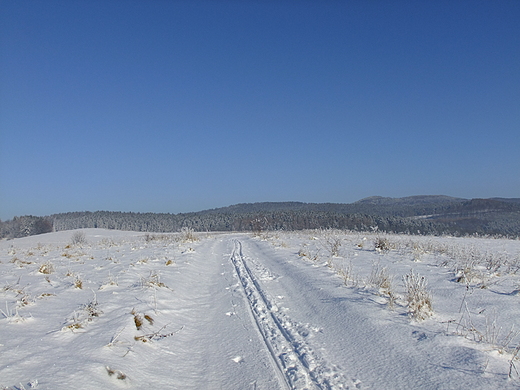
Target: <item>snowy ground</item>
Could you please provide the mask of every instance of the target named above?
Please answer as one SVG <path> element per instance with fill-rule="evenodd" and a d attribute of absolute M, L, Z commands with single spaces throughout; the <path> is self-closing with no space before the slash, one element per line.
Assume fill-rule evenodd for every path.
<path fill-rule="evenodd" d="M 156 235 L 85 228 L 83 238 L 74 230 L 0 242 L 0 389 L 92 389 L 119 388 L 156 389 L 520 389 L 520 362 L 513 357 L 519 344 L 520 296 L 520 240 L 399 236 L 328 231 L 276 232 L 255 236 L 248 234 L 198 234 L 195 242 L 182 235 Z M 427 287 L 420 308 L 408 303 L 406 282 L 411 285 L 417 275 L 416 288 Z M 74 235 L 80 243 L 72 244 Z"/>

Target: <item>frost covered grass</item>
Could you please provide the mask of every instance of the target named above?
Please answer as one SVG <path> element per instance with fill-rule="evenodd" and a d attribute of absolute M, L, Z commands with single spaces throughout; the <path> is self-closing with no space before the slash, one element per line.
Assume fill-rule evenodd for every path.
<path fill-rule="evenodd" d="M 408 314 L 415 320 L 424 320 L 433 315 L 432 298 L 427 288 L 427 282 L 424 276 L 421 276 L 415 273 L 411 269 L 410 273 L 406 274 L 403 279 L 406 290 L 405 295 L 408 310 Z"/>
<path fill-rule="evenodd" d="M 21 338 L 28 339 L 28 348 L 35 343 L 26 336 L 28 322 L 39 344 L 50 344 L 48 349 L 61 358 L 69 355 L 71 360 L 82 360 L 81 355 L 88 356 L 92 348 L 96 349 L 96 338 L 103 339 L 112 326 L 121 326 L 120 318 L 125 317 L 129 306 L 135 306 L 135 323 L 144 322 L 139 328 L 151 332 L 142 334 L 126 334 L 124 325 L 119 330 L 117 340 L 98 341 L 100 346 L 109 344 L 114 348 L 125 352 L 134 351 L 133 343 L 160 339 L 173 332 L 160 332 L 152 328 L 156 320 L 154 315 L 144 311 L 157 310 L 160 324 L 159 302 L 163 296 L 156 290 L 165 289 L 172 292 L 161 279 L 162 268 L 175 269 L 176 263 L 170 259 L 180 256 L 185 238 L 180 235 L 168 235 L 160 239 L 145 237 L 141 234 L 124 232 L 96 235 L 88 234 L 88 230 L 104 233 L 100 230 L 87 228 L 87 232 L 81 231 L 56 233 L 25 239 L 2 242 L 0 257 L 0 279 L 4 283 L 0 290 L 0 325 L 2 337 L 0 341 L 0 359 L 5 368 L 0 370 L 0 388 L 12 389 L 37 383 L 21 371 L 12 368 L 10 350 L 19 349 L 22 345 L 10 344 Z M 55 339 L 67 344 L 67 333 L 80 341 L 85 334 L 93 343 L 74 350 L 66 351 L 50 347 Z M 47 388 L 65 388 L 50 381 L 49 375 L 41 374 L 38 384 Z M 108 377 L 129 380 L 121 370 L 107 368 Z M 99 361 L 105 367 L 113 367 L 109 357 L 107 361 Z M 166 259 L 155 256 L 160 251 Z M 48 240 L 43 245 L 37 239 Z M 103 388 L 102 382 L 93 388 Z M 164 323 L 158 328 L 164 330 Z M 139 261 L 148 257 L 149 261 Z M 4 339 L 6 334 L 11 341 Z"/>
<path fill-rule="evenodd" d="M 507 356 L 510 362 L 509 376 L 514 376 L 520 347 L 519 317 L 520 267 L 520 242 L 516 239 L 431 237 L 336 231 L 287 232 L 299 246 L 298 256 L 305 259 L 319 260 L 310 253 L 327 253 L 321 258 L 322 264 L 334 269 L 346 287 L 387 297 L 389 307 L 394 309 L 396 305 L 414 321 L 424 321 L 430 319 L 426 326 L 438 328 L 446 323 L 446 334 L 460 336 Z M 395 275 L 400 275 L 401 284 L 395 285 Z M 317 241 L 316 236 L 326 237 Z M 291 241 L 285 236 L 285 242 Z"/>
<path fill-rule="evenodd" d="M 472 382 L 473 388 L 516 388 L 520 383 L 518 371 L 520 364 L 520 240 L 482 238 L 426 237 L 328 230 L 250 234 L 202 234 L 186 229 L 177 234 L 150 234 L 84 229 L 80 238 L 75 230 L 0 242 L 0 389 L 33 388 L 72 388 L 88 379 L 88 388 L 197 388 L 210 387 L 274 389 L 285 386 L 300 389 L 330 385 L 334 388 L 370 388 L 414 388 L 417 372 L 432 378 L 438 388 L 450 387 L 448 381 Z M 377 362 L 377 373 L 366 362 Z"/>

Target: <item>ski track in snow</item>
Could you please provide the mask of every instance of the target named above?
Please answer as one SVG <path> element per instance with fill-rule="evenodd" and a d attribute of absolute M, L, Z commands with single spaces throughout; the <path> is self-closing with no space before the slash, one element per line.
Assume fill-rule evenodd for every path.
<path fill-rule="evenodd" d="M 242 243 L 238 240 L 234 240 L 234 246 L 231 259 L 243 289 L 250 308 L 253 320 L 269 352 L 277 372 L 279 381 L 282 387 L 288 389 L 349 389 L 348 380 L 333 369 L 324 361 L 317 354 L 306 341 L 304 336 L 299 334 L 297 326 L 290 318 L 279 311 L 277 306 L 272 304 L 266 293 L 261 287 L 256 277 L 247 264 L 246 258 L 242 251 Z M 350 385 L 354 388 L 360 388 L 360 382 L 351 382 Z"/>

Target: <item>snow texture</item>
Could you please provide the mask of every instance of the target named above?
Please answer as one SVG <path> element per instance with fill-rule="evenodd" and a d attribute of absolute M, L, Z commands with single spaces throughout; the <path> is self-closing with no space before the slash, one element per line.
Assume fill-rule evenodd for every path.
<path fill-rule="evenodd" d="M 520 388 L 518 352 L 520 307 L 520 240 L 472 238 L 422 237 L 334 231 L 272 232 L 254 235 L 241 233 L 149 234 L 98 229 L 83 229 L 84 237 L 71 230 L 0 242 L 0 389 L 99 389 L 103 388 L 166 389 L 509 389 Z M 422 303 L 410 297 L 410 282 L 414 282 Z"/>

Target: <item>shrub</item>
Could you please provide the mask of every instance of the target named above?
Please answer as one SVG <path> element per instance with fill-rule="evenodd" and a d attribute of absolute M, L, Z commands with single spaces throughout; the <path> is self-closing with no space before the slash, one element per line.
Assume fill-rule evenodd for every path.
<path fill-rule="evenodd" d="M 198 241 L 198 240 L 197 236 L 196 236 L 193 228 L 188 227 L 184 227 L 181 229 L 180 240 L 183 242 L 193 242 Z"/>
<path fill-rule="evenodd" d="M 368 283 L 374 286 L 380 290 L 378 291 L 388 297 L 388 304 L 391 309 L 395 308 L 394 307 L 396 298 L 396 294 L 394 293 L 393 284 L 394 277 L 389 273 L 386 267 L 382 267 L 378 264 L 375 264 L 372 268 L 371 274 Z"/>
<path fill-rule="evenodd" d="M 378 264 L 375 264 L 372 269 L 371 274 L 369 280 L 369 284 L 373 285 L 378 288 L 386 292 L 392 290 L 392 278 L 389 273 L 386 267 L 382 267 Z"/>
<path fill-rule="evenodd" d="M 329 237 L 327 240 L 327 248 L 329 251 L 331 256 L 334 257 L 339 257 L 339 250 L 342 244 L 342 242 L 340 238 L 336 237 Z"/>
<path fill-rule="evenodd" d="M 406 290 L 406 298 L 409 316 L 417 321 L 426 319 L 433 314 L 432 299 L 430 294 L 427 289 L 427 283 L 425 277 L 417 274 L 412 271 L 403 277 Z"/>
<path fill-rule="evenodd" d="M 379 252 L 388 252 L 391 248 L 389 240 L 387 238 L 377 237 L 375 241 L 375 250 Z"/>
<path fill-rule="evenodd" d="M 86 243 L 86 234 L 82 231 L 77 231 L 73 233 L 71 240 L 71 244 L 74 245 L 81 245 Z"/>
<path fill-rule="evenodd" d="M 141 277 L 141 281 L 140 283 L 143 288 L 149 287 L 150 288 L 160 287 L 169 288 L 169 287 L 164 284 L 164 283 L 160 281 L 160 277 L 158 273 L 155 271 L 150 271 L 150 273 L 148 277 Z"/>
<path fill-rule="evenodd" d="M 99 305 L 97 300 L 95 295 L 91 301 L 84 305 L 82 305 L 80 312 L 74 312 L 74 314 L 70 320 L 68 325 L 64 326 L 61 330 L 67 330 L 67 329 L 72 331 L 84 328 L 86 324 L 93 321 L 95 318 L 100 316 L 103 312 L 99 309 Z"/>
<path fill-rule="evenodd" d="M 346 286 L 348 286 L 351 281 L 353 285 L 357 285 L 358 281 L 356 277 L 353 272 L 353 265 L 351 260 L 345 267 L 341 268 L 336 268 L 336 273 L 342 278 L 345 285 Z"/>

